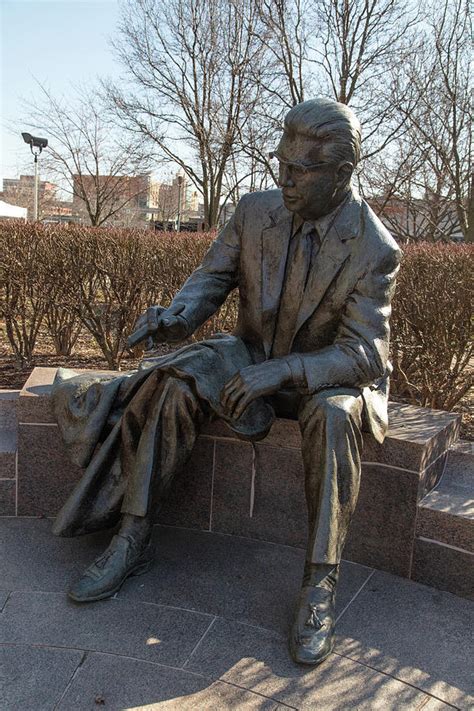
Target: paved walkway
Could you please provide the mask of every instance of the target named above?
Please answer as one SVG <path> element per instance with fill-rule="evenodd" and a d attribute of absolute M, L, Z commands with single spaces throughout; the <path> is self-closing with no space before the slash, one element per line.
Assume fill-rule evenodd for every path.
<path fill-rule="evenodd" d="M 344 563 L 338 594 L 338 634 L 335 652 L 320 668 L 307 670 L 290 662 L 287 651 L 286 636 L 298 590 L 303 560 L 301 550 L 222 535 L 162 527 L 155 530 L 157 561 L 146 575 L 129 579 L 115 599 L 84 605 L 73 604 L 64 594 L 68 584 L 105 546 L 109 537 L 102 534 L 75 539 L 57 539 L 50 533 L 50 520 L 2 518 L 0 527 L 0 711 L 165 709 L 202 711 L 297 709 L 348 711 L 363 709 L 431 711 L 451 708 L 474 709 L 472 693 L 474 604 L 464 599 L 351 563 Z"/>

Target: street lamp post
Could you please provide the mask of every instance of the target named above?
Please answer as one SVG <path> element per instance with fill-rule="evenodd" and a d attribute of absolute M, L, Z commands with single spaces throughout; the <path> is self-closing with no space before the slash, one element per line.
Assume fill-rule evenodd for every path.
<path fill-rule="evenodd" d="M 23 132 L 22 136 L 25 143 L 29 144 L 31 152 L 34 156 L 35 175 L 34 176 L 34 220 L 37 221 L 39 214 L 39 181 L 38 158 L 42 151 L 48 144 L 48 139 L 33 136 L 29 133 Z"/>
<path fill-rule="evenodd" d="M 182 199 L 181 195 L 182 191 L 183 177 L 179 174 L 177 178 L 178 186 L 178 201 L 177 212 L 176 231 L 180 233 L 181 219 L 181 207 Z"/>

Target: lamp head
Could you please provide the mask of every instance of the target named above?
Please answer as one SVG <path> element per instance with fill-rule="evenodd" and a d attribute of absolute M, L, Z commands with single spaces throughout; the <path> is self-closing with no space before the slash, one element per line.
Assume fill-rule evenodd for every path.
<path fill-rule="evenodd" d="M 29 133 L 23 131 L 22 135 L 23 139 L 26 143 L 30 145 L 31 149 L 35 148 L 39 148 L 39 152 L 46 148 L 48 144 L 48 139 L 34 136 Z"/>

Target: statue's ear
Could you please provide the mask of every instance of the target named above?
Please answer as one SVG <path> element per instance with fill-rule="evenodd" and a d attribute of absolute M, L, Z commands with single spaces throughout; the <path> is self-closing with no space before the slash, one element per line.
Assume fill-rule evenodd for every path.
<path fill-rule="evenodd" d="M 349 161 L 343 161 L 338 165 L 337 172 L 337 182 L 338 186 L 347 185 L 350 181 L 354 168 L 353 164 Z"/>

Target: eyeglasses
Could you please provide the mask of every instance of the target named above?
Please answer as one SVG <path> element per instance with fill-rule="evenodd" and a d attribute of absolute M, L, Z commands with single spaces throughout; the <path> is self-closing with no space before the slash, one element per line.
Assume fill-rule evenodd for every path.
<path fill-rule="evenodd" d="M 292 176 L 296 178 L 305 176 L 312 171 L 321 167 L 330 165 L 330 162 L 320 162 L 312 164 L 306 164 L 298 162 L 284 160 L 276 151 L 269 153 L 269 159 L 278 161 L 280 172 L 282 166 L 286 166 Z"/>

